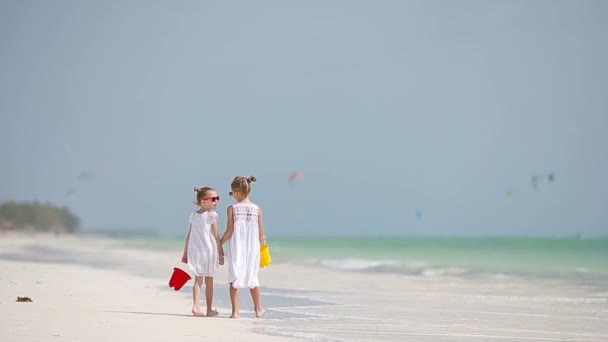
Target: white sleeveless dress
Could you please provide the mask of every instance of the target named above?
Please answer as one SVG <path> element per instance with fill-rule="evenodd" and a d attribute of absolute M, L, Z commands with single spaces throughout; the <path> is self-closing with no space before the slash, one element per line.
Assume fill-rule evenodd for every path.
<path fill-rule="evenodd" d="M 188 245 L 188 264 L 191 271 L 197 276 L 207 276 L 214 277 L 219 268 L 219 257 L 217 244 L 212 232 L 211 224 L 217 221 L 218 214 L 213 211 L 207 211 L 201 214 L 195 211 L 190 216 L 190 221 L 191 227 Z"/>
<path fill-rule="evenodd" d="M 258 272 L 259 272 L 260 256 L 259 228 L 258 221 L 258 206 L 252 203 L 232 203 L 234 223 L 234 231 L 229 241 L 229 248 L 227 261 L 229 268 L 228 283 L 231 283 L 233 288 L 252 288 L 259 287 Z"/>

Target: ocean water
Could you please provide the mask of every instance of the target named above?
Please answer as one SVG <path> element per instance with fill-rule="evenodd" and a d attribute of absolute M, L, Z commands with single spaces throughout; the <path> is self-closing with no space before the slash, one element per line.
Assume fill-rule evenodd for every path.
<path fill-rule="evenodd" d="M 464 277 L 508 275 L 530 277 L 541 277 L 562 278 L 580 282 L 608 284 L 608 237 L 594 238 L 490 237 L 281 237 L 269 240 L 273 262 L 306 264 L 346 271 L 371 272 L 386 272 L 425 277 L 444 276 L 459 276 Z M 173 250 L 180 253 L 184 244 L 184 237 L 132 236 L 124 238 L 125 243 L 133 247 Z"/>

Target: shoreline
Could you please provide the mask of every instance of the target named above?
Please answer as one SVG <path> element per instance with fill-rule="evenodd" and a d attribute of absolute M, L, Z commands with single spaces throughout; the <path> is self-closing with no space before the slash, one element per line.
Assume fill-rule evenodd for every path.
<path fill-rule="evenodd" d="M 474 280 L 447 276 L 437 277 L 421 277 L 396 274 L 341 271 L 309 265 L 297 265 L 279 262 L 260 270 L 262 301 L 267 313 L 260 319 L 254 319 L 249 296 L 245 290 L 241 295 L 242 318 L 236 320 L 226 319 L 230 311 L 226 279 L 227 269 L 223 266 L 215 280 L 215 304 L 221 313 L 219 318 L 195 318 L 190 315 L 192 280 L 178 294 L 167 286 L 173 265 L 178 261 L 179 253 L 135 248 L 120 244 L 116 240 L 75 235 L 30 237 L 0 235 L 0 326 L 2 341 L 34 341 L 54 338 L 58 340 L 123 341 L 130 339 L 196 341 L 292 341 L 299 340 L 332 341 L 401 341 L 409 337 L 419 341 L 574 341 L 608 341 L 608 292 L 579 284 L 568 284 L 558 280 L 502 278 Z M 30 296 L 34 303 L 16 303 L 16 296 Z"/>
<path fill-rule="evenodd" d="M 434 260 L 426 261 L 415 258 L 420 256 L 413 255 L 401 256 L 392 254 L 380 255 L 367 253 L 350 256 L 331 254 L 332 247 L 327 245 L 319 248 L 315 246 L 315 253 L 320 253 L 313 256 L 299 245 L 293 246 L 294 238 L 277 237 L 271 241 L 271 250 L 274 264 L 287 264 L 306 267 L 315 267 L 342 272 L 354 272 L 368 274 L 395 274 L 414 277 L 449 277 L 466 278 L 472 280 L 489 278 L 493 279 L 512 278 L 531 280 L 563 281 L 567 283 L 591 285 L 608 288 L 608 260 L 597 267 L 601 269 L 588 269 L 583 265 L 565 270 L 554 267 L 561 261 L 550 262 L 534 259 L 529 262 L 544 262 L 535 266 L 515 264 L 492 264 L 457 262 L 450 260 Z M 125 237 L 83 234 L 83 238 L 103 239 L 116 242 L 117 246 L 157 252 L 170 253 L 182 248 L 183 238 L 178 236 L 160 237 L 153 237 L 133 235 Z M 572 238 L 540 238 L 551 242 L 572 241 L 579 241 Z M 608 238 L 598 237 L 591 242 L 605 244 L 608 251 Z M 499 237 L 498 240 L 529 240 L 529 237 Z M 307 241 L 323 241 L 321 237 L 308 237 Z M 408 240 L 416 242 L 418 237 L 401 237 Z M 362 242 L 358 237 L 349 237 L 354 242 Z M 441 241 L 449 241 L 451 238 L 437 238 Z M 487 239 L 482 237 L 477 239 L 484 241 Z M 470 239 L 462 236 L 461 240 Z M 379 237 L 380 241 L 387 238 Z M 509 258 L 501 261 L 508 262 Z M 496 241 L 493 237 L 489 241 Z M 577 261 L 570 261 L 571 265 Z M 607 259 L 608 253 L 604 253 Z"/>

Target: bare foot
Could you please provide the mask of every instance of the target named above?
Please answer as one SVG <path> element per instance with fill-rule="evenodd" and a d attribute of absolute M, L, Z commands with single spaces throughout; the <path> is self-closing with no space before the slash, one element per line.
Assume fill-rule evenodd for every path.
<path fill-rule="evenodd" d="M 200 312 L 200 308 L 194 308 L 193 306 L 192 310 L 192 314 L 197 317 L 203 317 L 204 315 Z"/>
<path fill-rule="evenodd" d="M 260 309 L 256 309 L 255 312 L 256 318 L 260 318 L 265 312 L 265 309 L 261 308 Z"/>
<path fill-rule="evenodd" d="M 218 316 L 218 311 L 214 310 L 207 310 L 207 317 L 211 317 Z"/>
<path fill-rule="evenodd" d="M 239 318 L 239 314 L 238 313 L 234 313 L 229 317 L 235 319 Z"/>

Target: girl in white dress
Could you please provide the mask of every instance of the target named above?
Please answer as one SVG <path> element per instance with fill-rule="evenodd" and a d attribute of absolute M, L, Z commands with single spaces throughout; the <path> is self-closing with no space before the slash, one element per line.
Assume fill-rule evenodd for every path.
<path fill-rule="evenodd" d="M 220 243 L 218 229 L 218 216 L 215 209 L 220 198 L 217 193 L 213 188 L 207 187 L 199 188 L 195 186 L 196 198 L 196 203 L 199 207 L 199 210 L 192 212 L 190 216 L 190 227 L 186 240 L 182 260 L 183 262 L 187 263 L 190 269 L 195 274 L 195 282 L 193 288 L 193 301 L 192 314 L 196 316 L 204 316 L 201 312 L 199 304 L 202 284 L 205 283 L 206 293 L 206 303 L 207 307 L 206 316 L 210 317 L 219 315 L 217 311 L 212 309 L 213 293 L 213 278 L 218 270 L 219 266 L 224 264 L 224 254 L 223 249 Z"/>
<path fill-rule="evenodd" d="M 230 297 L 232 306 L 231 318 L 239 318 L 239 312 L 238 305 L 239 301 L 238 290 L 242 288 L 249 288 L 252 298 L 256 317 L 261 317 L 265 310 L 261 307 L 258 274 L 260 263 L 260 242 L 265 243 L 266 239 L 264 231 L 262 208 L 250 201 L 248 196 L 251 190 L 251 183 L 256 181 L 255 177 L 246 178 L 238 176 L 231 183 L 231 194 L 237 202 L 227 208 L 227 229 L 221 239 L 220 243 L 229 242 L 229 252 L 227 261 L 229 268 Z"/>

